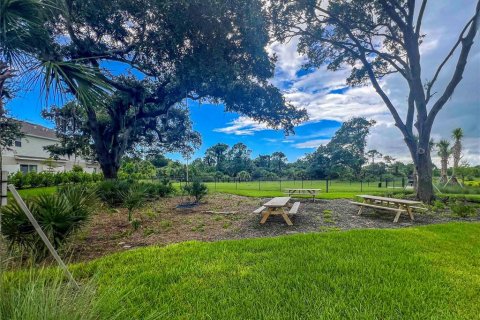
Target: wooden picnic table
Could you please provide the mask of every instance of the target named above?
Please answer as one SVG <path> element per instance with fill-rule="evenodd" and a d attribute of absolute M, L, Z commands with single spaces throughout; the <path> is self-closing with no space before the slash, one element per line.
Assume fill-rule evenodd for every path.
<path fill-rule="evenodd" d="M 289 200 L 290 202 L 291 197 L 276 197 L 263 204 L 264 205 L 255 211 L 264 214 L 260 222 L 262 224 L 264 224 L 270 215 L 281 215 L 285 221 L 289 225 L 294 225 L 286 213 L 285 208 L 290 209 Z M 294 207 L 288 213 L 295 213 L 298 209 L 299 204 L 295 203 Z"/>
<path fill-rule="evenodd" d="M 309 188 L 286 188 L 288 189 L 284 189 L 284 193 L 288 194 L 290 196 L 297 194 L 308 194 L 312 196 L 314 201 L 317 194 L 320 193 L 321 189 Z"/>
<path fill-rule="evenodd" d="M 363 199 L 363 203 L 358 203 L 354 202 L 352 203 L 360 206 L 358 214 L 360 215 L 364 206 L 369 207 L 376 209 L 381 209 L 394 211 L 397 213 L 393 221 L 397 223 L 401 213 L 404 212 L 408 213 L 409 216 L 412 221 L 414 220 L 413 209 L 418 205 L 424 204 L 420 201 L 409 200 L 384 197 L 368 195 L 356 195 Z"/>

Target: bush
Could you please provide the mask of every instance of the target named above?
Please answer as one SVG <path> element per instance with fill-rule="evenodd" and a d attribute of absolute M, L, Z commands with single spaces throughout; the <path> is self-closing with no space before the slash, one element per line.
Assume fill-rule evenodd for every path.
<path fill-rule="evenodd" d="M 26 199 L 26 203 L 32 214 L 53 245 L 56 249 L 60 248 L 67 240 L 72 233 L 87 222 L 93 211 L 96 196 L 93 191 L 83 186 L 71 186 L 64 189 L 58 194 L 42 195 L 35 198 Z M 9 244 L 10 248 L 17 246 L 21 249 L 32 250 L 38 258 L 46 257 L 47 249 L 23 211 L 16 202 L 13 202 L 2 210 L 2 232 Z"/>
<path fill-rule="evenodd" d="M 192 183 L 184 186 L 183 185 L 183 190 L 189 195 L 195 197 L 195 201 L 198 203 L 208 192 L 208 189 L 206 185 L 197 180 Z"/>
<path fill-rule="evenodd" d="M 469 205 L 462 201 L 455 201 L 457 202 L 451 204 L 450 207 L 452 213 L 460 217 L 465 217 L 463 218 L 474 216 L 476 215 L 476 208 L 473 206 Z"/>
<path fill-rule="evenodd" d="M 128 221 L 131 222 L 133 213 L 135 209 L 141 207 L 147 197 L 146 186 L 139 184 L 131 184 L 127 191 L 123 192 L 122 193 L 123 204 L 124 204 L 128 211 Z M 134 229 L 136 229 L 135 227 L 134 225 Z"/>
<path fill-rule="evenodd" d="M 124 180 L 105 180 L 98 183 L 96 187 L 97 191 L 97 194 L 102 201 L 113 207 L 114 206 L 119 205 L 123 203 L 123 195 L 128 192 L 129 189 L 132 182 Z"/>
<path fill-rule="evenodd" d="M 102 174 L 93 173 L 91 174 L 80 171 L 75 171 L 54 173 L 45 171 L 40 173 L 32 172 L 24 174 L 20 171 L 10 175 L 9 178 L 9 183 L 13 184 L 17 189 L 54 186 L 59 186 L 63 184 L 74 183 L 78 183 L 97 182 L 102 180 L 103 178 Z"/>
<path fill-rule="evenodd" d="M 159 183 L 141 183 L 141 184 L 145 189 L 146 196 L 151 199 L 156 199 L 160 198 L 165 197 L 174 193 L 175 189 L 172 184 L 168 179 L 164 179 Z"/>

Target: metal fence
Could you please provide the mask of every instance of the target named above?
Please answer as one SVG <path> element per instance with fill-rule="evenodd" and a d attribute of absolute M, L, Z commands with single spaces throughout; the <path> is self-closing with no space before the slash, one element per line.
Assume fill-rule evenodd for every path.
<path fill-rule="evenodd" d="M 410 181 L 406 178 L 401 177 L 394 179 L 384 179 L 375 181 L 351 180 L 333 180 L 327 179 L 323 180 L 311 179 L 279 179 L 275 180 L 267 179 L 263 179 L 244 181 L 234 178 L 210 181 L 205 182 L 208 186 L 212 190 L 220 191 L 225 190 L 247 190 L 270 191 L 282 191 L 289 188 L 312 188 L 321 189 L 323 193 L 353 192 L 376 191 L 382 191 L 395 190 L 399 191 L 404 190 L 412 186 Z M 203 182 L 200 178 L 194 178 L 191 180 L 199 180 Z M 182 184 L 187 181 L 177 181 Z"/>

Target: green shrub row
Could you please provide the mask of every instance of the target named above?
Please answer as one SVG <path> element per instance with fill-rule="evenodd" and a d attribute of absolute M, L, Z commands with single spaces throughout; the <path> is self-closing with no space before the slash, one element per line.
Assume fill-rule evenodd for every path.
<path fill-rule="evenodd" d="M 97 182 L 103 180 L 103 175 L 99 173 L 88 173 L 76 171 L 64 172 L 39 172 L 41 173 L 31 172 L 25 174 L 19 171 L 9 176 L 9 182 L 19 189 L 26 188 L 57 186 L 70 183 L 82 183 Z"/>
<path fill-rule="evenodd" d="M 96 184 L 97 194 L 101 200 L 112 207 L 116 206 L 123 205 L 126 199 L 126 195 L 129 194 L 132 189 L 138 189 L 136 193 L 141 193 L 143 200 L 152 200 L 167 196 L 174 193 L 175 189 L 169 180 L 164 180 L 158 183 L 146 182 L 138 182 L 134 180 L 105 180 Z"/>

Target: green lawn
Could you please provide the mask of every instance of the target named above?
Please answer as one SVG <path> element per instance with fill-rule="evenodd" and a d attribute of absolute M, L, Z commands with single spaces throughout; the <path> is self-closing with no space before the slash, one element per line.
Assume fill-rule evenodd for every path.
<path fill-rule="evenodd" d="M 52 194 L 56 192 L 57 188 L 57 187 L 54 186 L 50 187 L 43 187 L 24 189 L 19 189 L 18 191 L 21 197 L 25 199 L 30 197 L 37 196 L 43 194 Z M 8 194 L 8 201 L 14 201 L 13 197 L 9 191 Z"/>
<path fill-rule="evenodd" d="M 101 317 L 106 319 L 123 309 L 120 319 L 356 319 L 477 319 L 480 312 L 480 223 L 453 223 L 424 227 L 389 230 L 360 230 L 314 234 L 306 234 L 269 238 L 214 242 L 215 243 L 189 242 L 162 247 L 149 247 L 112 255 L 90 263 L 72 266 L 75 276 L 84 279 L 94 278 L 102 299 L 97 308 Z"/>
<path fill-rule="evenodd" d="M 212 182 L 206 183 L 211 192 L 220 192 L 252 197 L 266 197 L 285 196 L 283 190 L 287 188 L 311 188 L 322 189 L 317 198 L 327 199 L 350 198 L 362 193 L 375 194 L 382 194 L 386 192 L 395 193 L 400 193 L 405 192 L 401 186 L 401 181 L 396 181 L 394 186 L 390 181 L 387 189 L 383 181 L 382 188 L 378 188 L 378 182 L 367 183 L 336 181 L 331 181 L 328 188 L 328 194 L 326 191 L 326 181 L 322 180 L 317 180 L 313 181 L 299 181 L 282 181 L 281 185 L 278 181 L 258 182 L 258 181 L 235 183 L 214 183 Z M 177 189 L 180 185 L 176 183 Z M 406 192 L 412 192 L 407 190 Z"/>

